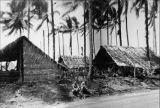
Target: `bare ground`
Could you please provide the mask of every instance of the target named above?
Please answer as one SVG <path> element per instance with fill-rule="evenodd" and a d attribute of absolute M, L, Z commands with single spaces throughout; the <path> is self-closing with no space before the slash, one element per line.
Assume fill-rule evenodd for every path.
<path fill-rule="evenodd" d="M 74 97 L 71 93 L 71 84 L 64 84 L 66 83 L 59 85 L 55 84 L 55 81 L 48 81 L 48 82 L 28 83 L 18 84 L 20 83 L 1 83 L 0 86 L 0 108 L 46 108 L 50 108 L 50 107 L 54 108 L 54 106 L 60 108 L 66 102 L 74 101 L 78 99 Z M 97 79 L 87 83 L 87 85 L 89 89 L 93 94 L 92 96 L 107 95 L 113 95 L 117 94 L 128 93 L 138 91 L 144 91 L 148 89 L 157 89 L 160 85 L 159 80 L 155 79 L 148 79 L 142 80 L 126 77 L 108 77 L 104 79 Z"/>

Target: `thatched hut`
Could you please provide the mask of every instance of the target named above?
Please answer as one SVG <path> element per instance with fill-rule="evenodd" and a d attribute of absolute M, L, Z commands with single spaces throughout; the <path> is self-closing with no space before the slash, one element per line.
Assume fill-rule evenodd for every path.
<path fill-rule="evenodd" d="M 24 36 L 22 36 L 13 42 L 9 44 L 1 50 L 0 51 L 0 62 L 7 62 L 16 61 L 17 63 L 16 70 L 20 75 L 21 76 L 19 78 L 23 81 L 41 81 L 45 80 L 52 79 L 54 78 L 56 73 L 58 72 L 58 68 L 56 62 L 54 61 L 47 55 L 30 41 Z"/>
<path fill-rule="evenodd" d="M 94 62 L 95 66 L 99 68 L 100 69 L 107 69 L 109 67 L 117 67 L 134 68 L 138 68 L 144 70 L 154 70 L 159 68 L 160 66 L 160 58 L 158 57 L 150 50 L 150 64 L 148 61 L 146 54 L 146 49 L 144 48 L 125 47 L 119 46 L 101 46 L 100 49 L 95 57 Z"/>
<path fill-rule="evenodd" d="M 82 70 L 85 68 L 85 64 L 84 57 L 74 56 L 60 56 L 58 60 L 59 67 L 60 67 L 64 70 L 81 69 L 79 70 L 83 69 Z M 88 68 L 89 61 L 87 57 L 86 58 L 86 68 Z"/>

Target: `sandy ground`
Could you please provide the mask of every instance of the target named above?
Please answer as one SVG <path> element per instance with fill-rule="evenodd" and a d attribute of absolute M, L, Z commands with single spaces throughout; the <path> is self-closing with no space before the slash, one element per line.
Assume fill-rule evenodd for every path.
<path fill-rule="evenodd" d="M 106 95 L 99 97 L 97 97 L 80 101 L 70 103 L 63 107 L 68 108 L 160 108 L 160 93 L 159 95 L 160 91 L 158 90 L 150 90 L 152 91 L 148 91 L 136 93 L 132 93 L 123 95 L 113 96 L 104 96 Z"/>
<path fill-rule="evenodd" d="M 136 108 L 143 108 L 141 107 L 150 108 L 159 108 L 159 90 L 141 90 L 139 91 L 135 91 L 134 93 L 130 93 L 119 95 L 109 96 L 105 95 L 98 97 L 83 99 L 84 100 L 79 100 L 69 103 L 59 103 L 57 102 L 53 104 L 49 104 L 41 100 L 39 100 L 35 98 L 26 98 L 20 95 L 18 95 L 14 98 L 9 99 L 5 104 L 0 104 L 0 108 L 107 108 L 116 108 L 119 106 L 123 107 L 124 108 L 135 108 L 136 105 Z"/>
<path fill-rule="evenodd" d="M 94 89 L 99 87 L 98 83 L 105 85 L 104 92 L 105 93 L 100 96 L 95 95 L 95 96 L 80 100 L 81 99 L 73 98 L 75 99 L 67 102 L 58 100 L 64 98 L 64 93 L 67 93 L 62 91 L 65 89 L 60 90 L 56 88 L 55 84 L 53 84 L 53 82 L 42 83 L 24 84 L 0 84 L 0 108 L 64 108 L 71 104 L 72 107 L 72 101 L 76 101 L 76 104 L 82 101 L 87 102 L 87 101 L 92 103 L 98 99 L 100 100 L 107 99 L 110 97 L 113 99 L 112 97 L 120 98 L 125 96 L 129 94 L 129 95 L 134 96 L 135 101 L 136 103 L 136 95 L 138 94 L 147 93 L 151 91 L 151 89 L 158 89 L 157 84 L 158 86 L 160 85 L 159 81 L 151 80 L 140 81 L 137 79 L 136 83 L 133 84 L 133 79 L 129 78 L 118 77 L 120 78 L 108 78 L 104 80 L 95 81 L 91 83 L 89 83 L 90 87 L 90 88 Z M 145 98 L 154 98 L 151 96 L 147 97 Z M 155 100 L 153 103 L 156 102 Z"/>

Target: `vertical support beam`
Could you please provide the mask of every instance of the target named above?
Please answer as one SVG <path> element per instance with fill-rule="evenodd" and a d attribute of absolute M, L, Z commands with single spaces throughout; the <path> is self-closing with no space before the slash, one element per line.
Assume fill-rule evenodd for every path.
<path fill-rule="evenodd" d="M 134 84 L 135 86 L 136 76 L 136 67 L 134 65 Z"/>
<path fill-rule="evenodd" d="M 19 60 L 19 64 L 20 66 L 19 71 L 20 69 L 20 74 L 21 82 L 24 82 L 24 69 L 23 56 L 23 42 L 22 40 L 20 47 Z"/>

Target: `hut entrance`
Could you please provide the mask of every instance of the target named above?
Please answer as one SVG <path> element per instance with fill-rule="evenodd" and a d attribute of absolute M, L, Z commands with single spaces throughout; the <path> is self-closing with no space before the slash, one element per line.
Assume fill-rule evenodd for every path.
<path fill-rule="evenodd" d="M 17 68 L 17 59 L 16 61 L 12 61 L 8 62 L 4 61 L 6 62 L 0 62 L 0 82 L 13 82 L 18 80 L 20 75 L 20 73 Z"/>

